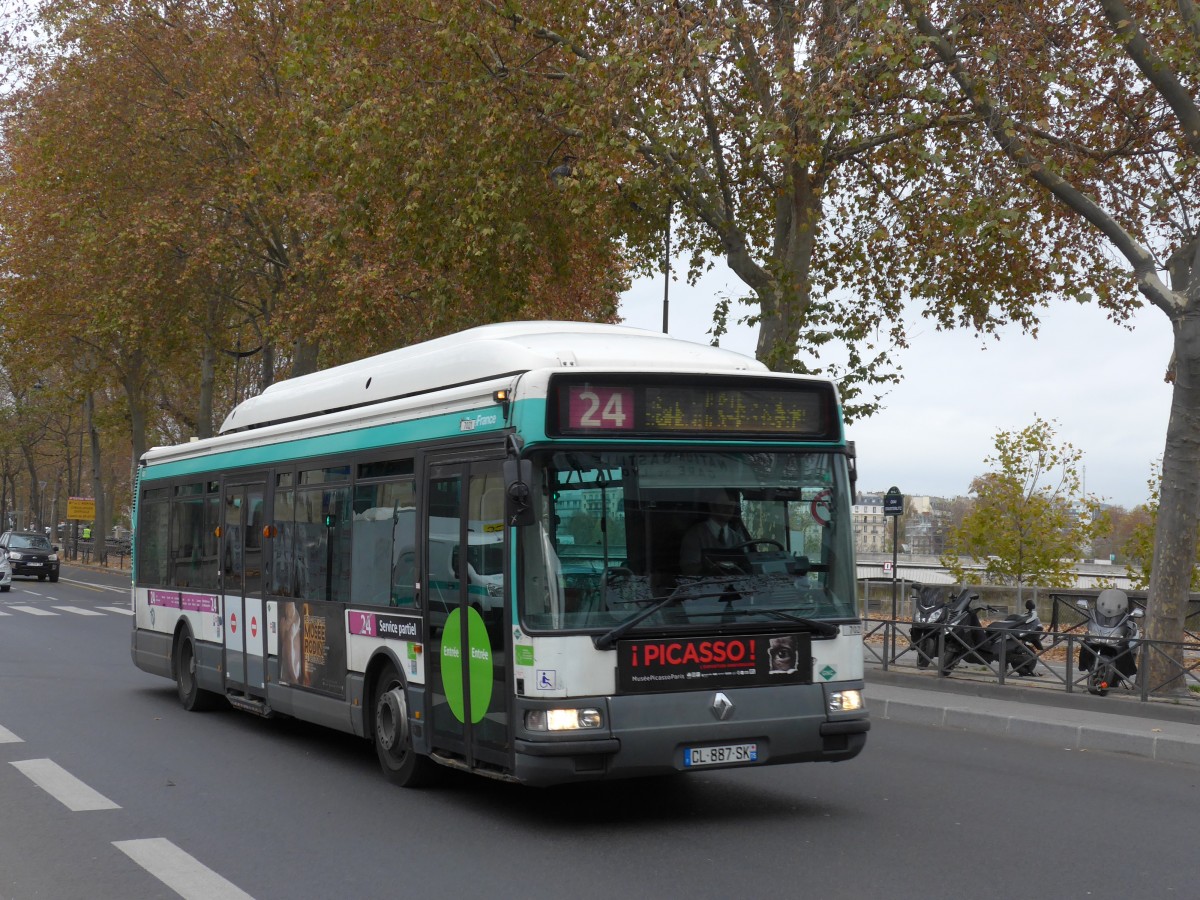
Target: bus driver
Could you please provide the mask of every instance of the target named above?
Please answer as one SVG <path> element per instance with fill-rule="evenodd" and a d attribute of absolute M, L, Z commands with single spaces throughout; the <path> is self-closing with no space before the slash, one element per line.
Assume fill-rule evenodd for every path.
<path fill-rule="evenodd" d="M 680 550 L 680 571 L 686 575 L 704 575 L 705 568 L 704 551 L 716 549 L 735 549 L 753 540 L 740 518 L 740 505 L 736 497 L 726 492 L 708 503 L 707 517 L 692 525 L 683 537 Z"/>

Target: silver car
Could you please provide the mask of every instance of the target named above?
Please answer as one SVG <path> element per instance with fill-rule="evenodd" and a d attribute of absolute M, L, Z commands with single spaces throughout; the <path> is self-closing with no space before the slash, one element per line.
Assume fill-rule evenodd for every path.
<path fill-rule="evenodd" d="M 12 584 L 12 568 L 6 554 L 0 554 L 0 592 L 9 592 Z"/>

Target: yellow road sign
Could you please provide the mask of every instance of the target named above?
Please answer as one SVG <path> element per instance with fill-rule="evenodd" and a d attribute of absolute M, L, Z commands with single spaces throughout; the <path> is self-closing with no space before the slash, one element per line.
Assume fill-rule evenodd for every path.
<path fill-rule="evenodd" d="M 95 517 L 95 498 L 70 497 L 67 503 L 67 520 L 92 521 Z"/>

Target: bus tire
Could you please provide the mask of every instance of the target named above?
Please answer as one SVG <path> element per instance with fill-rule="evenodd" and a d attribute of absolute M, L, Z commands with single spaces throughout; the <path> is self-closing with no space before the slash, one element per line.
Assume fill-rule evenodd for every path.
<path fill-rule="evenodd" d="M 398 786 L 412 788 L 425 786 L 432 781 L 436 764 L 414 751 L 408 720 L 407 701 L 404 682 L 390 665 L 383 668 L 376 679 L 373 694 L 372 735 L 376 753 L 385 777 Z"/>
<path fill-rule="evenodd" d="M 199 688 L 196 676 L 196 664 L 194 643 L 189 636 L 183 635 L 177 643 L 175 664 L 177 691 L 182 707 L 188 711 L 206 711 L 216 708 L 222 698 L 218 694 Z"/>

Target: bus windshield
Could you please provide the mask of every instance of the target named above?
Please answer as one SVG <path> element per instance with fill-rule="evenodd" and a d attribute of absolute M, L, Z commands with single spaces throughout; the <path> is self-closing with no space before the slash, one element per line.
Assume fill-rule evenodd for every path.
<path fill-rule="evenodd" d="M 844 456 L 832 452 L 722 451 L 671 451 L 656 452 L 560 451 L 534 456 L 536 524 L 522 531 L 520 604 L 523 626 L 530 631 L 608 631 L 634 618 L 633 630 L 746 626 L 761 626 L 773 620 L 855 620 L 857 615 L 848 483 Z"/>

